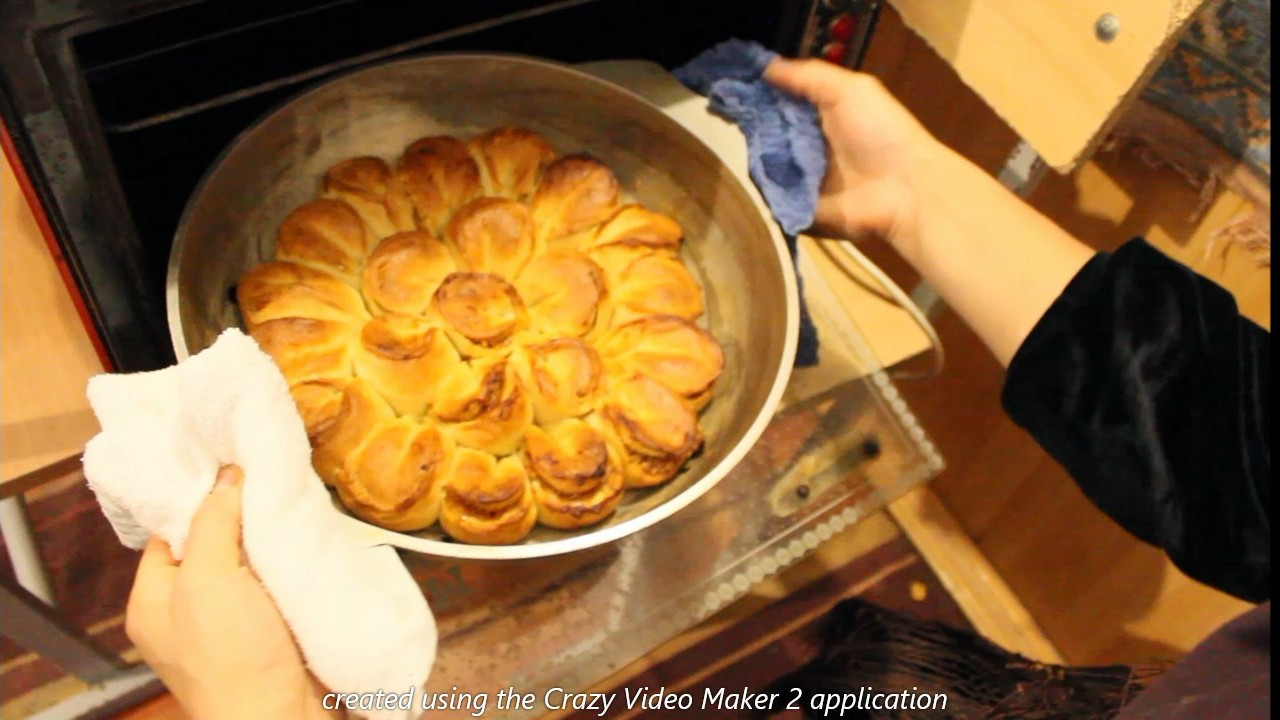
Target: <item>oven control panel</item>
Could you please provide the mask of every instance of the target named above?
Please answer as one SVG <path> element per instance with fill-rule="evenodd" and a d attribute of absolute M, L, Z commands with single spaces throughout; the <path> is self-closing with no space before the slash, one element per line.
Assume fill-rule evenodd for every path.
<path fill-rule="evenodd" d="M 856 68 L 860 65 L 882 2 L 881 0 L 815 0 L 812 4 L 805 26 L 799 55 L 803 57 L 817 57 L 844 67 Z"/>

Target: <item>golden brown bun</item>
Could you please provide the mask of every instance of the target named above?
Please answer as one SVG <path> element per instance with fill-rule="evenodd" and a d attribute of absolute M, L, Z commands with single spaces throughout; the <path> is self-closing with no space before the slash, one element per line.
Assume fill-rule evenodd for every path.
<path fill-rule="evenodd" d="M 489 273 L 512 279 L 516 278 L 534 253 L 534 237 L 532 221 L 527 208 L 522 204 L 513 200 L 489 197 L 475 200 L 460 208 L 454 215 L 448 226 L 447 237 L 456 250 L 463 270 L 474 272 Z"/>
<path fill-rule="evenodd" d="M 616 451 L 609 446 L 603 433 L 577 418 L 550 425 L 546 430 L 537 426 L 531 427 L 526 435 L 524 451 L 525 464 L 533 481 L 533 489 L 541 524 L 560 529 L 572 529 L 598 523 L 614 511 L 622 497 L 624 478 L 621 463 Z"/>
<path fill-rule="evenodd" d="M 304 418 L 311 418 L 309 432 L 312 442 L 312 463 L 320 477 L 329 485 L 340 485 L 346 480 L 345 463 L 366 441 L 377 426 L 394 418 L 393 412 L 380 395 L 363 380 L 357 378 L 341 383 L 308 383 L 294 388 L 293 395 Z M 340 394 L 340 401 L 335 397 L 335 393 Z"/>
<path fill-rule="evenodd" d="M 347 323 L 362 323 L 369 317 L 361 298 L 351 286 L 329 274 L 300 265 L 286 262 L 268 262 L 250 269 L 241 279 L 236 288 L 238 305 L 247 330 L 251 332 L 264 322 L 291 317 Z"/>
<path fill-rule="evenodd" d="M 349 379 L 308 381 L 292 384 L 289 388 L 290 394 L 303 421 L 306 432 L 313 445 L 318 437 L 329 428 L 342 410 L 344 392 Z"/>
<path fill-rule="evenodd" d="M 515 288 L 500 276 L 486 273 L 474 273 L 458 272 L 446 277 L 433 296 L 431 311 L 449 332 L 465 355 L 483 354 L 480 350 L 487 349 L 492 350 L 506 345 L 515 333 L 527 325 L 527 314 L 521 298 Z"/>
<path fill-rule="evenodd" d="M 408 232 L 420 230 L 415 209 L 404 174 L 393 170 L 388 186 L 386 197 L 384 201 L 389 221 L 396 232 Z"/>
<path fill-rule="evenodd" d="M 585 335 L 596 325 L 601 303 L 606 295 L 604 272 L 586 256 L 571 250 L 553 250 L 540 255 L 527 265 L 517 281 L 516 287 L 528 311 L 531 322 L 540 334 L 553 337 L 568 337 Z"/>
<path fill-rule="evenodd" d="M 611 323 L 617 325 L 647 316 L 668 315 L 694 321 L 704 313 L 702 289 L 678 257 L 664 254 L 650 254 L 635 259 L 622 270 L 611 290 L 612 306 Z"/>
<path fill-rule="evenodd" d="M 425 414 L 436 389 L 461 362 L 461 358 L 443 331 L 420 317 L 388 314 L 377 317 L 365 324 L 354 347 L 353 358 L 355 374 L 364 379 L 385 398 L 398 415 L 416 418 Z"/>
<path fill-rule="evenodd" d="M 652 255 L 658 252 L 646 246 L 620 244 L 616 243 L 594 248 L 587 252 L 587 256 L 601 269 L 606 281 L 606 287 L 611 290 L 618 287 L 627 268 L 638 259 Z"/>
<path fill-rule="evenodd" d="M 392 171 L 386 162 L 377 157 L 357 157 L 342 162 L 330 168 L 325 174 L 322 190 L 324 196 L 344 201 L 359 215 L 365 224 L 370 237 L 382 238 L 394 233 L 397 229 L 388 212 L 386 200 L 391 184 Z"/>
<path fill-rule="evenodd" d="M 594 409 L 602 382 L 602 366 L 597 352 L 588 344 L 577 338 L 558 338 L 545 342 L 525 346 L 513 356 L 517 371 L 531 397 L 535 420 L 540 424 L 548 424 L 562 419 L 584 415 Z"/>
<path fill-rule="evenodd" d="M 288 215 L 280 227 L 276 243 L 276 260 L 293 262 L 336 275 L 350 284 L 353 278 L 357 277 L 371 241 L 367 236 L 363 222 L 354 210 L 343 201 L 334 199 L 319 199 L 301 206 Z"/>
<path fill-rule="evenodd" d="M 639 373 L 655 379 L 685 399 L 694 410 L 699 410 L 709 399 L 712 386 L 724 369 L 724 356 L 719 344 L 703 329 L 684 319 L 671 316 L 654 316 L 640 319 L 619 327 L 600 342 L 600 350 L 609 374 L 624 377 Z"/>
<path fill-rule="evenodd" d="M 547 167 L 531 200 L 531 210 L 539 239 L 544 242 L 560 239 L 591 228 L 609 218 L 617 209 L 620 197 L 620 189 L 617 179 L 609 168 L 587 155 L 572 155 L 558 159 Z"/>
<path fill-rule="evenodd" d="M 631 204 L 623 207 L 597 230 L 590 244 L 592 248 L 613 244 L 619 244 L 675 251 L 678 250 L 683 236 L 683 231 L 675 220 L 655 212 L 636 204 Z"/>
<path fill-rule="evenodd" d="M 478 544 L 512 544 L 525 537 L 537 520 L 538 514 L 525 468 L 516 457 L 506 457 L 498 460 L 491 454 L 459 447 L 454 453 L 440 514 L 441 525 L 450 536 L 463 542 Z"/>
<path fill-rule="evenodd" d="M 554 149 L 542 137 L 523 128 L 503 127 L 482 134 L 472 139 L 469 143 L 474 155 L 478 158 L 487 195 L 517 199 L 525 199 L 533 192 L 545 168 L 555 157 Z"/>
<path fill-rule="evenodd" d="M 605 430 L 614 436 L 623 455 L 623 466 L 627 484 L 632 487 L 647 487 L 665 482 L 675 475 L 687 459 L 702 445 L 702 435 L 697 423 L 697 416 L 685 401 L 661 383 L 644 375 L 638 375 L 611 384 L 610 393 L 602 408 Z"/>
<path fill-rule="evenodd" d="M 454 257 L 445 244 L 423 231 L 411 231 L 392 235 L 381 241 L 370 256 L 362 276 L 362 290 L 373 306 L 389 312 L 419 315 L 427 309 L 436 290 L 444 279 L 457 269 Z"/>
<path fill-rule="evenodd" d="M 360 449 L 348 456 L 344 469 L 344 482 L 336 486 L 343 504 L 362 519 L 391 530 L 402 531 L 420 530 L 435 523 L 439 515 L 444 483 L 454 449 L 451 439 L 433 426 L 404 420 L 391 420 L 374 427 Z"/>
<path fill-rule="evenodd" d="M 252 335 L 265 352 L 270 355 L 290 384 L 320 379 L 343 380 L 351 377 L 351 342 L 359 331 L 358 325 L 293 317 L 265 321 L 254 328 Z"/>
<path fill-rule="evenodd" d="M 279 227 L 275 258 L 246 272 L 235 291 L 244 325 L 281 370 L 309 437 L 315 470 L 354 515 L 394 531 L 418 531 L 435 523 L 464 543 L 513 543 L 525 538 L 535 523 L 570 530 L 605 521 L 616 510 L 628 487 L 654 486 L 675 476 L 703 441 L 696 414 L 710 400 L 725 357 L 712 337 L 692 322 L 705 314 L 702 287 L 680 258 L 684 231 L 674 219 L 623 199 L 618 179 L 608 167 L 586 155 L 557 156 L 547 140 L 523 128 L 501 127 L 469 139 L 441 136 L 417 139 L 391 164 L 378 157 L 353 157 L 327 169 L 317 198 L 293 210 Z"/>
<path fill-rule="evenodd" d="M 526 390 L 506 358 L 495 358 L 459 364 L 434 390 L 435 400 L 431 413 L 456 440 L 460 445 L 486 451 L 495 455 L 507 455 L 517 450 L 526 430 L 533 421 L 532 406 Z"/>
<path fill-rule="evenodd" d="M 463 141 L 456 138 L 443 136 L 419 139 L 407 148 L 397 163 L 395 175 L 399 190 L 403 192 L 412 207 L 418 228 L 426 230 L 437 236 L 441 235 L 446 223 L 455 209 L 481 195 L 482 191 L 479 168 Z"/>

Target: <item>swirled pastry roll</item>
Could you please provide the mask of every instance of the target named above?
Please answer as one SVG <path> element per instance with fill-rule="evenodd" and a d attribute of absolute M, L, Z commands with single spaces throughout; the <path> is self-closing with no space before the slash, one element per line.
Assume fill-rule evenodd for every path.
<path fill-rule="evenodd" d="M 319 199 L 301 206 L 288 215 L 279 229 L 276 242 L 276 260 L 295 262 L 337 276 L 349 284 L 358 276 L 371 242 L 366 233 L 363 222 L 353 209 L 343 201 L 334 199 Z"/>
<path fill-rule="evenodd" d="M 525 436 L 524 459 L 531 478 L 540 521 L 551 528 L 572 529 L 598 523 L 613 512 L 621 499 L 624 487 L 624 477 L 621 461 L 616 451 L 608 445 L 605 435 L 584 421 L 574 418 L 545 427 L 532 426 Z"/>
<path fill-rule="evenodd" d="M 638 373 L 654 378 L 686 400 L 695 411 L 701 409 L 709 400 L 713 385 L 724 368 L 723 351 L 710 334 L 687 320 L 671 316 L 653 316 L 634 321 L 618 328 L 601 341 L 600 348 L 606 367 L 611 374 L 624 377 Z"/>
<path fill-rule="evenodd" d="M 516 287 L 528 311 L 532 324 L 541 334 L 553 337 L 571 337 L 584 335 L 595 326 L 606 289 L 604 273 L 594 262 L 580 253 L 570 250 L 553 250 L 540 255 L 528 264 L 516 282 Z"/>
<path fill-rule="evenodd" d="M 370 236 L 374 238 L 383 238 L 395 233 L 397 229 L 389 214 L 386 201 L 391 184 L 392 172 L 386 162 L 377 157 L 357 157 L 342 162 L 330 168 L 323 177 L 322 196 L 341 200 L 350 206 L 362 219 Z"/>
<path fill-rule="evenodd" d="M 662 483 L 674 476 L 693 453 L 701 446 L 703 438 L 694 412 L 684 400 L 658 381 L 643 375 L 611 383 L 609 396 L 602 405 L 603 429 L 614 436 L 623 455 L 622 462 L 627 486 L 646 487 Z"/>
<path fill-rule="evenodd" d="M 638 259 L 652 255 L 658 252 L 647 246 L 616 243 L 593 248 L 585 254 L 600 268 L 604 276 L 607 289 L 610 293 L 621 284 L 622 277 L 627 268 Z"/>
<path fill-rule="evenodd" d="M 442 330 L 420 317 L 388 314 L 377 317 L 365 324 L 353 349 L 354 372 L 382 395 L 399 416 L 422 417 L 434 398 L 435 390 L 462 361 L 459 355 Z"/>
<path fill-rule="evenodd" d="M 494 274 L 506 278 L 516 278 L 534 254 L 534 234 L 531 216 L 524 205 L 513 200 L 488 197 L 469 202 L 456 212 L 448 226 L 447 237 L 456 250 L 463 270 L 474 272 Z"/>
<path fill-rule="evenodd" d="M 420 139 L 409 145 L 397 163 L 395 174 L 398 185 L 412 206 L 417 226 L 438 237 L 442 235 L 446 223 L 455 209 L 480 196 L 482 192 L 480 170 L 464 142 L 456 138 L 441 136 Z"/>
<path fill-rule="evenodd" d="M 532 406 L 525 388 L 505 357 L 460 364 L 435 388 L 435 400 L 431 413 L 456 440 L 460 445 L 486 451 L 499 456 L 509 454 L 517 450 L 526 430 L 533 420 Z"/>
<path fill-rule="evenodd" d="M 352 287 L 332 275 L 297 264 L 285 262 L 268 262 L 252 268 L 241 279 L 236 288 L 237 302 L 247 330 L 251 332 L 264 322 L 290 317 L 332 321 L 342 323 L 362 323 L 369 317 L 362 300 Z"/>
<path fill-rule="evenodd" d="M 351 358 L 352 342 L 359 331 L 358 325 L 306 318 L 288 317 L 268 321 L 255 326 L 253 336 L 260 346 L 274 361 L 290 384 L 319 379 L 341 380 L 351 376 Z"/>
<path fill-rule="evenodd" d="M 403 420 L 391 420 L 376 426 L 356 451 L 348 456 L 344 467 L 343 482 L 336 486 L 343 504 L 360 518 L 390 530 L 411 531 L 423 529 L 435 523 L 439 515 L 445 476 L 449 469 L 454 449 L 452 440 L 434 426 Z"/>
<path fill-rule="evenodd" d="M 558 159 L 547 167 L 530 202 L 531 210 L 539 239 L 544 242 L 560 239 L 587 230 L 609 218 L 617 209 L 620 197 L 620 189 L 617 179 L 609 168 L 587 155 L 572 155 Z"/>
<path fill-rule="evenodd" d="M 427 309 L 433 296 L 443 280 L 458 269 L 453 255 L 444 243 L 421 230 L 393 234 L 380 242 L 370 256 L 362 276 L 362 290 L 371 305 L 385 311 L 406 314 L 421 314 Z"/>
<path fill-rule="evenodd" d="M 311 382 L 293 386 L 292 393 L 307 426 L 312 445 L 312 463 L 320 477 L 329 485 L 340 485 L 346 480 L 346 462 L 366 441 L 376 427 L 394 418 L 393 411 L 381 397 L 366 381 L 357 378 L 341 382 Z"/>
<path fill-rule="evenodd" d="M 525 346 L 513 356 L 517 371 L 531 397 L 536 423 L 546 424 L 566 418 L 585 415 L 594 408 L 602 382 L 602 367 L 597 352 L 582 340 L 575 338 L 557 338 L 546 342 Z"/>
<path fill-rule="evenodd" d="M 430 315 L 445 327 L 460 350 L 467 356 L 493 355 L 495 351 L 504 350 L 516 332 L 527 326 L 528 318 L 523 302 L 515 288 L 500 276 L 488 273 L 459 272 L 447 276 L 433 296 Z"/>
<path fill-rule="evenodd" d="M 678 257 L 664 254 L 650 254 L 634 259 L 619 275 L 616 283 L 611 289 L 613 310 L 610 321 L 616 325 L 647 316 L 662 315 L 676 316 L 688 320 L 697 319 L 705 312 L 701 287 Z"/>
<path fill-rule="evenodd" d="M 512 544 L 525 537 L 537 520 L 538 512 L 525 468 L 517 457 L 504 457 L 500 461 L 491 454 L 467 448 L 458 448 L 453 456 L 440 514 L 440 522 L 446 533 L 459 541 L 476 544 Z"/>
<path fill-rule="evenodd" d="M 679 249 L 684 232 L 676 221 L 664 215 L 657 213 L 637 204 L 629 204 L 621 208 L 606 222 L 597 229 L 590 242 L 590 247 L 595 248 L 615 244 L 635 246 L 674 251 Z"/>
<path fill-rule="evenodd" d="M 472 151 L 479 161 L 486 195 L 522 200 L 532 194 L 544 170 L 555 158 L 554 149 L 540 136 L 523 128 L 503 127 L 482 134 L 472 139 L 469 144 Z"/>

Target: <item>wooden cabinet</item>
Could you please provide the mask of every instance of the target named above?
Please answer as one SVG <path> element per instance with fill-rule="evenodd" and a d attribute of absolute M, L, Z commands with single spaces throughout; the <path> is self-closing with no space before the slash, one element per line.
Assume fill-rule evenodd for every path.
<path fill-rule="evenodd" d="M 103 368 L 32 213 L 23 196 L 7 159 L 0 168 L 0 475 L 6 481 L 80 452 L 98 428 L 85 396 L 87 379 Z"/>

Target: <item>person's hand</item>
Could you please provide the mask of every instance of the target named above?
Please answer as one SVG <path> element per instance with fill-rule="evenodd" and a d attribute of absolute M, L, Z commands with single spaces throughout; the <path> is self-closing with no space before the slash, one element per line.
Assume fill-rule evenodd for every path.
<path fill-rule="evenodd" d="M 811 101 L 818 109 L 829 150 L 829 167 L 822 186 L 815 221 L 818 230 L 853 239 L 870 233 L 893 241 L 896 236 L 915 232 L 917 205 L 916 179 L 925 169 L 938 143 L 900 103 L 872 76 L 847 70 L 820 60 L 793 60 L 778 58 L 769 65 L 764 76 L 774 86 Z"/>
<path fill-rule="evenodd" d="M 781 89 L 811 100 L 819 111 L 830 159 L 816 214 L 815 229 L 852 239 L 868 233 L 885 238 L 977 333 L 1006 367 L 1026 337 L 1082 266 L 1093 256 L 1092 251 L 1014 195 L 981 169 L 937 140 L 873 77 L 845 70 L 819 60 L 797 61 L 777 59 L 766 68 L 766 79 Z"/>
<path fill-rule="evenodd" d="M 221 469 L 215 487 L 194 516 L 182 563 L 175 561 L 166 542 L 154 537 L 144 550 L 126 611 L 126 631 L 144 658 L 194 720 L 332 717 L 321 709 L 322 686 L 308 673 L 286 623 L 245 561 L 241 546 L 241 471 L 233 465 Z"/>

